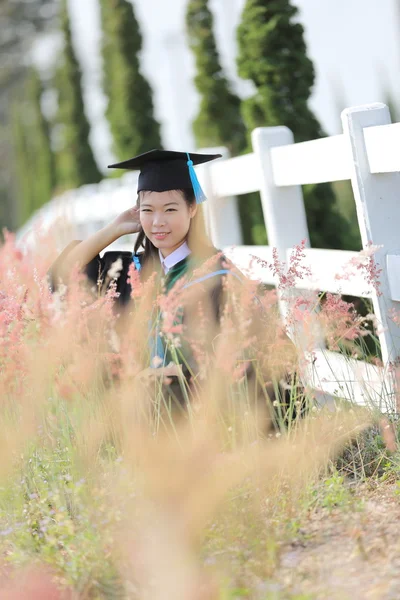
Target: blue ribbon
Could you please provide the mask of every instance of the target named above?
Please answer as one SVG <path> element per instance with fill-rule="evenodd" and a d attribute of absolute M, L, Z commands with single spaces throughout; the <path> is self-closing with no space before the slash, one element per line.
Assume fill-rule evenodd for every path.
<path fill-rule="evenodd" d="M 159 358 L 164 361 L 165 351 L 163 343 L 160 337 L 159 324 L 159 315 L 157 315 L 155 327 L 155 332 L 152 331 L 152 320 L 149 321 L 149 335 L 150 357 L 150 367 L 157 368 L 154 364 L 154 359 Z M 139 272 L 142 268 L 139 256 L 133 253 L 132 261 L 135 265 L 136 270 Z"/>
<path fill-rule="evenodd" d="M 160 316 L 158 313 L 156 320 L 155 330 L 154 333 L 151 330 L 151 320 L 149 323 L 149 334 L 150 356 L 150 368 L 157 368 L 161 366 L 154 363 L 156 358 L 161 359 L 164 365 L 165 359 L 165 350 L 163 342 L 160 336 L 159 324 Z"/>
<path fill-rule="evenodd" d="M 157 358 L 161 359 L 164 364 L 165 360 L 165 349 L 162 341 L 160 337 L 159 324 L 159 317 L 158 315 L 154 335 L 150 335 L 150 355 L 151 365 L 153 368 L 154 360 Z M 230 274 L 234 276 L 241 281 L 241 279 L 239 275 L 232 271 L 227 269 L 222 269 L 208 274 L 190 282 L 183 286 L 183 289 L 186 289 L 192 286 L 203 282 L 213 277 L 220 275 L 226 274 Z"/>
<path fill-rule="evenodd" d="M 234 276 L 239 280 L 241 281 L 241 279 L 238 274 L 237 274 L 233 271 L 226 269 L 222 269 L 208 274 L 202 277 L 190 282 L 183 286 L 183 289 L 186 289 L 198 283 L 200 283 L 218 275 L 228 274 L 228 273 Z"/>
<path fill-rule="evenodd" d="M 164 365 L 165 357 L 165 350 L 163 342 L 160 336 L 159 324 L 160 316 L 158 315 L 156 320 L 155 331 L 152 331 L 152 321 L 149 321 L 149 335 L 150 357 L 150 366 L 153 368 L 157 368 L 154 363 L 156 358 L 161 359 Z M 242 279 L 238 274 L 231 270 L 227 269 L 220 269 L 220 270 L 209 273 L 199 278 L 189 282 L 182 287 L 186 289 L 193 286 L 193 285 L 201 283 L 209 279 L 219 275 L 229 274 L 235 276 L 240 282 Z M 142 267 L 138 255 L 133 255 L 133 261 L 137 270 L 140 271 Z"/>
<path fill-rule="evenodd" d="M 136 270 L 139 271 L 140 271 L 142 267 L 140 261 L 139 257 L 135 254 L 133 254 L 133 258 L 132 259 L 135 265 Z"/>

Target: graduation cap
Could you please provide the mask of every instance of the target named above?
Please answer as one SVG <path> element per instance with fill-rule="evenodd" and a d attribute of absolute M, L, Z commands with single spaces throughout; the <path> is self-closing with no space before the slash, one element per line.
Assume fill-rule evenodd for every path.
<path fill-rule="evenodd" d="M 159 150 L 152 150 L 122 162 L 112 164 L 107 168 L 114 168 L 132 170 L 140 170 L 138 185 L 138 192 L 143 190 L 160 192 L 178 189 L 193 188 L 197 203 L 203 202 L 206 198 L 195 172 L 194 165 L 202 164 L 221 157 L 221 154 L 201 154 Z"/>

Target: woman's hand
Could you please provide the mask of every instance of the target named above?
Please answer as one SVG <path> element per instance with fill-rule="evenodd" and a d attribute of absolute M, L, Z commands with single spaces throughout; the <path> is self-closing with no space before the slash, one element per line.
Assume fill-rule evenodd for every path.
<path fill-rule="evenodd" d="M 156 368 L 149 367 L 140 372 L 137 376 L 142 384 L 149 384 L 153 383 L 158 380 L 162 380 L 163 384 L 169 385 L 171 382 L 171 377 L 175 376 L 182 377 L 182 366 L 171 362 L 171 363 L 164 367 Z"/>
<path fill-rule="evenodd" d="M 52 276 L 54 281 L 62 280 L 67 283 L 73 268 L 81 269 L 86 265 L 106 248 L 122 236 L 137 233 L 141 230 L 138 207 L 134 207 L 123 212 L 113 221 L 81 242 L 76 244 L 70 249 L 69 248 L 67 254 L 52 267 Z"/>
<path fill-rule="evenodd" d="M 118 216 L 112 223 L 112 227 L 116 229 L 119 237 L 125 235 L 138 233 L 141 229 L 139 214 L 139 207 L 134 207 L 125 211 Z"/>

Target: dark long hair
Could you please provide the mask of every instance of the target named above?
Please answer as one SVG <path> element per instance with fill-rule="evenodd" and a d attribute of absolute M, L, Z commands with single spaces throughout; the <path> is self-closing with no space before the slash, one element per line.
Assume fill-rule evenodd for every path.
<path fill-rule="evenodd" d="M 196 259 L 205 260 L 218 252 L 207 236 L 203 211 L 201 205 L 198 205 L 196 214 L 192 218 L 187 238 L 187 242 L 192 254 Z M 143 266 L 151 267 L 151 271 L 159 269 L 159 257 L 158 250 L 150 240 L 146 236 L 142 229 L 138 235 L 134 247 L 134 253 L 137 254 L 142 250 L 141 255 L 141 262 Z M 181 193 L 188 206 L 192 207 L 196 202 L 193 189 L 188 188 L 177 190 Z M 138 193 L 137 206 L 140 206 L 141 193 Z"/>

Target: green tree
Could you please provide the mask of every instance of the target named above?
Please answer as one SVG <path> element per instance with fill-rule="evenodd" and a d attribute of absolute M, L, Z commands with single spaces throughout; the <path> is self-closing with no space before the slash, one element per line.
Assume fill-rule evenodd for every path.
<path fill-rule="evenodd" d="M 186 21 L 189 44 L 194 54 L 196 63 L 197 73 L 195 77 L 195 85 L 201 97 L 199 112 L 193 123 L 193 130 L 198 147 L 208 147 L 222 145 L 227 147 L 234 156 L 240 153 L 246 148 L 246 130 L 241 113 L 241 99 L 231 91 L 229 83 L 222 69 L 213 31 L 213 16 L 208 4 L 208 0 L 189 0 L 187 8 Z"/>
<path fill-rule="evenodd" d="M 51 30 L 56 21 L 58 0 L 15 0 L 0 2 L 0 54 L 1 58 L 0 79 L 0 154 L 2 158 L 0 165 L 0 228 L 5 227 L 13 231 L 19 224 L 18 205 L 20 198 L 20 174 L 14 166 L 13 162 L 15 158 L 15 108 L 16 98 L 20 99 L 22 89 L 27 77 L 27 63 L 26 59 L 30 48 L 38 33 L 45 33 Z"/>
<path fill-rule="evenodd" d="M 308 102 L 314 82 L 315 76 L 313 65 L 307 54 L 303 27 L 298 21 L 298 9 L 288 0 L 247 0 L 242 15 L 242 20 L 238 29 L 238 38 L 239 52 L 237 63 L 240 77 L 253 81 L 256 89 L 255 95 L 244 101 L 242 107 L 244 119 L 249 131 L 260 126 L 270 126 L 285 125 L 293 131 L 296 143 L 325 136 L 317 119 L 308 106 Z M 311 242 L 314 247 L 337 248 L 348 248 L 349 223 L 340 215 L 331 184 L 305 185 L 304 192 L 306 210 Z"/>
<path fill-rule="evenodd" d="M 106 113 L 113 137 L 114 146 L 113 150 L 119 160 L 157 148 L 162 148 L 160 125 L 154 117 L 152 89 L 140 70 L 140 55 L 142 48 L 142 38 L 139 25 L 132 4 L 127 0 L 100 0 L 103 33 L 102 44 L 104 78 L 104 89 L 109 102 Z"/>
<path fill-rule="evenodd" d="M 38 72 L 33 67 L 31 70 L 29 84 L 29 99 L 32 112 L 32 124 L 29 138 L 29 142 L 32 147 L 31 155 L 33 156 L 34 170 L 33 176 L 34 208 L 37 209 L 50 200 L 55 186 L 55 167 L 54 156 L 51 145 L 51 137 L 50 126 L 43 113 L 41 105 L 43 92 L 43 87 Z"/>
<path fill-rule="evenodd" d="M 58 150 L 56 156 L 57 187 L 61 189 L 71 189 L 86 184 L 99 182 L 102 177 L 97 167 L 89 141 L 90 127 L 85 113 L 81 81 L 82 77 L 80 67 L 73 48 L 69 15 L 68 14 L 67 0 L 62 0 L 61 11 L 61 26 L 64 39 L 64 46 L 61 64 L 57 70 L 55 81 L 55 86 L 58 92 L 58 113 L 56 118 L 58 138 Z"/>
<path fill-rule="evenodd" d="M 18 224 L 24 223 L 34 211 L 51 199 L 54 186 L 54 163 L 50 140 L 49 125 L 42 112 L 41 103 L 43 90 L 41 81 L 37 71 L 31 67 L 28 80 L 20 88 L 19 97 L 25 99 L 19 101 L 16 97 L 13 106 L 13 129 L 15 182 L 17 182 L 17 206 Z"/>
<path fill-rule="evenodd" d="M 27 220 L 34 210 L 34 194 L 32 184 L 32 157 L 29 145 L 28 125 L 26 119 L 26 112 L 24 103 L 16 101 L 13 103 L 12 116 L 13 162 L 15 172 L 16 190 L 16 198 L 18 206 L 17 211 L 17 225 L 21 225 Z"/>

